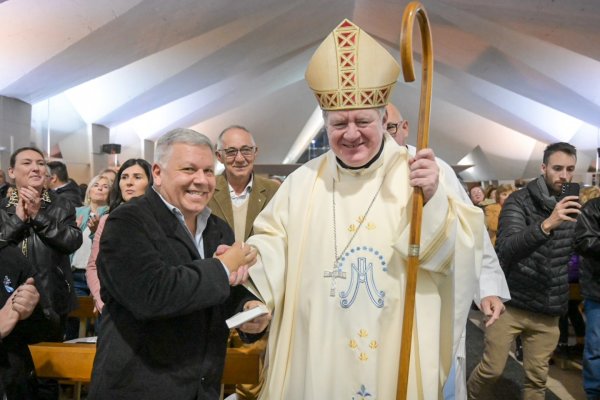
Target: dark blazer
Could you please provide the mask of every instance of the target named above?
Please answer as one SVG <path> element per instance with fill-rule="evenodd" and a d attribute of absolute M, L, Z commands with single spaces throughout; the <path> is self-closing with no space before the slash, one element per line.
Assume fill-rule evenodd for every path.
<path fill-rule="evenodd" d="M 8 189 L 10 185 L 7 183 L 4 184 L 4 185 L 0 187 L 0 199 L 2 199 L 6 197 L 8 190 Z"/>
<path fill-rule="evenodd" d="M 230 287 L 224 267 L 217 258 L 201 258 L 188 232 L 165 205 L 154 189 L 149 191 L 145 195 L 120 206 L 109 215 L 101 240 L 98 258 L 98 273 L 102 284 L 101 295 L 105 303 L 102 326 L 98 341 L 89 400 L 146 399 L 218 399 L 229 331 L 224 320 L 241 309 L 244 303 L 255 298 L 242 286 Z M 212 256 L 219 244 L 232 244 L 233 233 L 223 220 L 211 215 L 203 235 L 205 255 Z"/>
<path fill-rule="evenodd" d="M 274 195 L 279 187 L 279 185 L 269 179 L 258 176 L 254 174 L 253 188 L 250 194 L 246 219 L 246 225 L 244 239 L 245 240 L 253 234 L 253 225 L 254 221 L 258 215 L 265 207 Z M 234 224 L 232 204 L 227 181 L 224 174 L 218 176 L 214 195 L 209 204 L 213 214 L 225 220 L 233 230 Z"/>

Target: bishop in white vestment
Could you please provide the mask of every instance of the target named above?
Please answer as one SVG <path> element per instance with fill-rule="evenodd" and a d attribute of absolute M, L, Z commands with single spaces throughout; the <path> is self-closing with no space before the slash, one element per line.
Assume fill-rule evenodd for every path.
<path fill-rule="evenodd" d="M 254 235 L 247 242 L 258 248 L 260 261 L 250 269 L 251 286 L 273 312 L 268 348 L 267 377 L 261 399 L 348 399 L 395 399 L 399 359 L 413 186 L 421 186 L 425 201 L 421 234 L 420 258 L 408 393 L 408 399 L 439 399 L 467 316 L 482 257 L 482 215 L 479 209 L 454 200 L 440 182 L 433 152 L 427 148 L 412 158 L 385 133 L 386 118 L 385 105 L 400 70 L 389 53 L 351 22 L 345 19 L 317 50 L 307 70 L 307 79 L 323 109 L 331 151 L 309 162 L 288 177 L 268 206 L 254 222 Z M 333 65 L 338 71 L 327 71 Z"/>

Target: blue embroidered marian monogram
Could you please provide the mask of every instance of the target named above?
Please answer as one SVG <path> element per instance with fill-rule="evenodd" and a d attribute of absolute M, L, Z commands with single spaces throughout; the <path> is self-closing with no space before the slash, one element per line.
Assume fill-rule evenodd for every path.
<path fill-rule="evenodd" d="M 368 258 L 376 257 L 376 261 L 381 265 L 383 271 L 387 271 L 387 265 L 384 257 L 379 251 L 367 246 L 357 246 L 344 254 L 340 261 L 339 265 L 340 269 L 344 262 L 349 262 L 351 265 L 351 279 L 347 290 L 340 293 L 341 300 L 340 304 L 343 308 L 347 308 L 351 307 L 357 297 L 361 285 L 364 284 L 368 295 L 371 301 L 376 307 L 382 308 L 384 305 L 385 292 L 378 290 L 374 280 L 373 262 L 368 262 Z"/>

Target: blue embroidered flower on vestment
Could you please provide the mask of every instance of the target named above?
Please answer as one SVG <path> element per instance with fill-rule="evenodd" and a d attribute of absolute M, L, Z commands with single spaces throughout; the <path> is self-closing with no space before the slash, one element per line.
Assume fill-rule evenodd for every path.
<path fill-rule="evenodd" d="M 11 285 L 12 282 L 11 281 L 9 277 L 5 275 L 3 282 L 4 287 L 7 292 L 7 293 L 11 293 L 15 290 Z"/>
<path fill-rule="evenodd" d="M 360 396 L 362 396 L 358 398 L 354 397 L 353 396 L 353 400 L 363 400 L 367 397 L 372 397 L 372 396 L 366 389 L 365 385 L 363 384 L 362 384 L 359 391 L 355 393 Z"/>

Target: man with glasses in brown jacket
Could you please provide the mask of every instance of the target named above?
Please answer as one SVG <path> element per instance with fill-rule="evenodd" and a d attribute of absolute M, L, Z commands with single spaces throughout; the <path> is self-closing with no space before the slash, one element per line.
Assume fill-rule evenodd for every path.
<path fill-rule="evenodd" d="M 278 189 L 279 185 L 270 179 L 256 175 L 253 171 L 258 149 L 251 133 L 245 127 L 238 125 L 232 125 L 223 130 L 217 140 L 217 158 L 225 167 L 224 173 L 218 176 L 214 196 L 208 205 L 213 214 L 226 221 L 234 232 L 236 241 L 245 241 L 252 233 L 253 222 L 257 216 L 264 208 Z M 244 344 L 234 330 L 230 338 L 233 347 L 242 347 L 250 352 L 258 351 L 264 355 L 267 337 L 251 344 Z M 239 399 L 255 400 L 263 384 L 259 383 L 258 385 L 238 385 L 236 391 Z M 262 383 L 262 372 L 260 380 Z"/>

